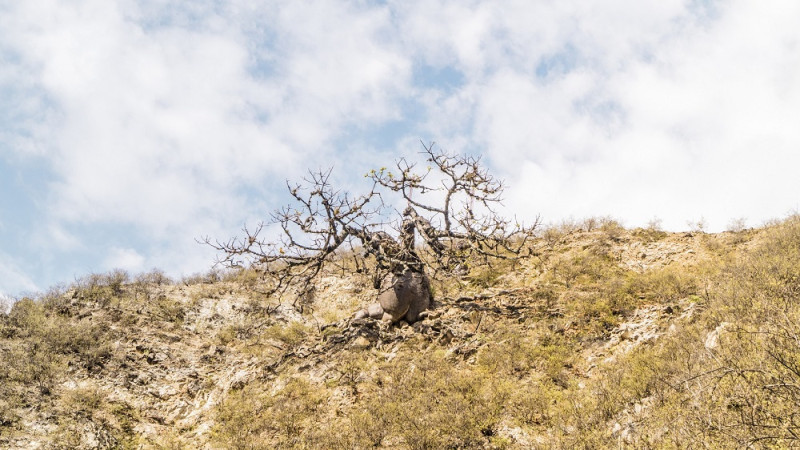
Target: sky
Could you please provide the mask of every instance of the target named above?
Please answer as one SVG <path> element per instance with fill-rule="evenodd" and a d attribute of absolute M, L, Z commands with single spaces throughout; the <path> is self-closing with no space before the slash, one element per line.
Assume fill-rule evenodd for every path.
<path fill-rule="evenodd" d="M 487 167 L 506 183 L 504 209 L 530 222 L 538 215 L 546 222 L 610 215 L 631 228 L 659 220 L 665 229 L 680 230 L 702 220 L 710 231 L 721 230 L 738 218 L 753 227 L 800 209 L 800 1 L 642 0 L 638 1 L 446 0 L 273 2 L 246 0 L 174 2 L 163 0 L 0 0 L 0 301 L 117 268 L 136 273 L 158 268 L 175 277 L 209 270 L 217 254 L 196 240 L 205 236 L 223 239 L 238 235 L 243 225 L 254 225 L 286 202 L 285 182 L 302 178 L 308 169 L 333 167 L 335 183 L 354 193 L 365 187 L 364 172 L 419 153 L 421 142 L 434 142 L 448 152 L 481 156 Z"/>

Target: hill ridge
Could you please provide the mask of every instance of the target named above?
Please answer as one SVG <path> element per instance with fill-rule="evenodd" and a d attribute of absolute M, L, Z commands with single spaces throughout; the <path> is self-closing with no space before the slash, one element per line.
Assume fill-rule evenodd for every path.
<path fill-rule="evenodd" d="M 0 353 L 8 364 L 0 372 L 0 446 L 12 448 L 219 448 L 284 447 L 337 448 L 419 448 L 449 446 L 488 448 L 662 446 L 745 444 L 764 430 L 783 430 L 782 436 L 756 441 L 789 444 L 797 422 L 775 423 L 771 415 L 744 424 L 732 420 L 730 402 L 718 407 L 704 389 L 714 383 L 729 383 L 729 378 L 708 376 L 735 367 L 736 358 L 759 358 L 772 380 L 790 381 L 792 374 L 741 335 L 759 330 L 753 314 L 765 314 L 761 327 L 773 331 L 782 329 L 773 310 L 788 307 L 800 268 L 792 249 L 800 248 L 800 225 L 795 217 L 761 229 L 721 233 L 668 233 L 651 229 L 627 230 L 613 223 L 590 230 L 567 226 L 547 228 L 530 243 L 530 259 L 435 283 L 435 304 L 418 323 L 392 325 L 368 319 L 352 320 L 353 312 L 374 300 L 369 281 L 361 274 L 328 273 L 317 281 L 314 297 L 297 301 L 263 298 L 255 272 L 216 273 L 172 283 L 158 271 L 132 278 L 121 271 L 91 276 L 71 286 L 17 302 L 9 314 L 0 316 Z M 733 302 L 735 288 L 755 292 L 767 285 L 776 293 L 752 310 Z M 756 386 L 732 384 L 717 392 L 728 392 L 731 401 L 763 399 Z M 769 351 L 789 357 L 800 353 L 777 337 Z M 778 411 L 800 405 L 791 392 L 779 395 Z M 701 419 L 701 410 L 727 424 L 725 429 Z M 770 270 L 780 266 L 777 282 Z"/>

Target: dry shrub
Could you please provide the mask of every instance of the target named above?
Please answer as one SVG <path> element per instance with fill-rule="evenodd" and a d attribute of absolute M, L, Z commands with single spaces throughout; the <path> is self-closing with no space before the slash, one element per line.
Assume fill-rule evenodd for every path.
<path fill-rule="evenodd" d="M 326 392 L 324 388 L 313 384 L 302 378 L 293 377 L 287 380 L 284 386 L 273 392 L 265 392 L 265 386 L 249 385 L 240 390 L 230 393 L 217 410 L 217 424 L 214 430 L 214 440 L 226 448 L 238 449 L 263 448 L 271 444 L 275 447 L 302 447 L 304 443 L 308 444 L 315 428 L 321 425 L 319 416 L 326 399 Z"/>

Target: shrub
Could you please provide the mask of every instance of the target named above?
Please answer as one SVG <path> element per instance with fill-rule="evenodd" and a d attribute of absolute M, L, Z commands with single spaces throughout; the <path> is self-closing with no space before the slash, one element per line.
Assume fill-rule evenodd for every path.
<path fill-rule="evenodd" d="M 288 447 L 298 445 L 303 442 L 304 437 L 312 434 L 312 428 L 318 425 L 317 419 L 322 403 L 326 400 L 325 391 L 301 378 L 289 378 L 283 387 L 272 393 L 264 392 L 261 386 L 251 385 L 246 386 L 241 390 L 230 393 L 217 411 L 217 424 L 214 430 L 214 440 L 228 448 L 261 448 L 268 442 L 273 442 L 278 447 Z"/>
<path fill-rule="evenodd" d="M 306 337 L 312 330 L 308 325 L 298 321 L 292 321 L 287 324 L 275 324 L 268 327 L 263 332 L 262 336 L 268 339 L 275 339 L 291 347 L 297 346 L 304 341 Z"/>

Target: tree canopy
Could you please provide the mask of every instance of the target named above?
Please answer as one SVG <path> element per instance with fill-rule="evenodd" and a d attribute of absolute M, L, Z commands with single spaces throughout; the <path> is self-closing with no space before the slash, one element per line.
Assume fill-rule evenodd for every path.
<path fill-rule="evenodd" d="M 300 182 L 286 184 L 293 202 L 271 213 L 270 221 L 259 223 L 253 230 L 245 226 L 244 235 L 225 241 L 203 240 L 221 252 L 218 263 L 228 267 L 249 267 L 260 271 L 271 281 L 270 293 L 282 294 L 292 286 L 300 296 L 312 290 L 312 282 L 327 265 L 347 263 L 354 271 L 372 273 L 376 288 L 387 274 L 408 271 L 426 273 L 434 277 L 467 272 L 470 265 L 491 264 L 492 260 L 520 258 L 527 238 L 539 222 L 526 226 L 501 216 L 497 211 L 505 185 L 484 167 L 480 157 L 451 155 L 431 144 L 423 145 L 422 154 L 427 165 L 423 168 L 403 157 L 396 160 L 393 168 L 382 167 L 365 174 L 370 184 L 363 194 L 357 195 L 335 188 L 331 182 L 332 169 L 312 171 Z M 271 240 L 264 237 L 265 227 L 279 226 L 280 238 Z M 403 203 L 405 207 L 401 212 L 397 205 Z M 415 242 L 417 234 L 422 242 Z"/>

